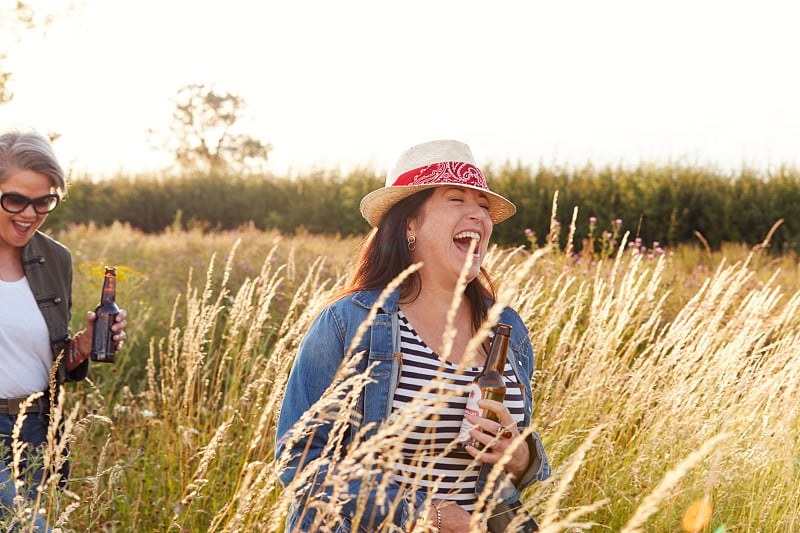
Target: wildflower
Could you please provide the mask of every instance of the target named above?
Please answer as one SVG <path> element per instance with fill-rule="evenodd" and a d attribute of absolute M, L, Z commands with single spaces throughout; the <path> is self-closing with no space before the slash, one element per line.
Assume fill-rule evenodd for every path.
<path fill-rule="evenodd" d="M 590 225 L 591 224 L 596 224 L 597 220 L 597 218 L 593 216 L 589 218 Z"/>
<path fill-rule="evenodd" d="M 147 409 L 145 409 L 140 412 L 141 416 L 145 418 L 149 418 L 154 416 L 154 413 L 151 411 Z"/>
<path fill-rule="evenodd" d="M 688 533 L 696 533 L 704 529 L 708 524 L 712 515 L 712 507 L 708 499 L 704 498 L 690 505 L 683 517 L 681 524 L 684 531 Z"/>
<path fill-rule="evenodd" d="M 533 235 L 533 230 L 530 228 L 525 228 L 524 232 L 527 237 L 529 237 Z"/>
<path fill-rule="evenodd" d="M 127 406 L 117 404 L 114 409 L 115 411 L 116 412 L 122 414 L 126 413 L 128 409 Z"/>
<path fill-rule="evenodd" d="M 623 222 L 622 219 L 618 219 L 620 218 L 616 219 L 614 223 L 618 226 L 621 226 Z"/>

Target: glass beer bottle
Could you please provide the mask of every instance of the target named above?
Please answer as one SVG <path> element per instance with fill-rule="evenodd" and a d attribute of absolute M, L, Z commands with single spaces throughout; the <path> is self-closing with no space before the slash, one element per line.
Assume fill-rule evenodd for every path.
<path fill-rule="evenodd" d="M 116 344 L 113 339 L 114 332 L 110 328 L 116 321 L 119 309 L 115 301 L 116 283 L 116 267 L 106 265 L 100 305 L 95 309 L 96 318 L 92 342 L 91 361 L 107 362 L 111 363 L 115 361 Z"/>
<path fill-rule="evenodd" d="M 511 330 L 511 326 L 504 324 L 498 324 L 495 329 L 495 333 L 492 341 L 489 355 L 485 367 L 474 379 L 468 387 L 468 396 L 464 419 L 462 423 L 457 442 L 461 449 L 468 445 L 472 445 L 479 449 L 483 448 L 482 444 L 471 438 L 469 431 L 474 425 L 467 421 L 466 415 L 478 415 L 499 422 L 494 411 L 480 409 L 477 404 L 481 399 L 488 399 L 502 403 L 505 397 L 506 389 L 503 373 L 506 362 Z"/>

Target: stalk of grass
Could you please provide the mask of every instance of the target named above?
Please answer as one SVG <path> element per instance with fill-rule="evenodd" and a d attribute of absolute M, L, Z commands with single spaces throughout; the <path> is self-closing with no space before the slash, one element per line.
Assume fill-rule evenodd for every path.
<path fill-rule="evenodd" d="M 794 353 L 800 339 L 798 264 L 731 245 L 723 254 L 700 255 L 690 248 L 654 261 L 619 251 L 612 259 L 588 263 L 566 262 L 560 250 L 493 249 L 486 261 L 498 282 L 500 300 L 516 308 L 529 327 L 536 355 L 533 427 L 542 436 L 555 471 L 551 482 L 534 484 L 525 494 L 525 505 L 542 518 L 550 497 L 559 492 L 556 518 L 547 525 L 554 532 L 589 526 L 620 530 L 635 518 L 641 529 L 675 531 L 688 504 L 707 495 L 716 503 L 712 523 L 741 531 L 790 531 L 800 516 L 798 457 L 800 362 Z M 348 257 L 356 245 L 315 238 L 291 239 L 252 230 L 204 235 L 196 230 L 147 237 L 120 226 L 111 230 L 70 230 L 66 236 L 78 260 L 127 264 L 148 275 L 126 299 L 145 319 L 132 312 L 128 346 L 119 365 L 92 366 L 92 384 L 68 384 L 64 421 L 78 417 L 63 437 L 72 439 L 74 476 L 67 493 L 44 492 L 41 500 L 51 518 L 65 530 L 84 531 L 112 527 L 119 531 L 279 531 L 294 489 L 280 491 L 272 458 L 276 415 L 288 371 L 301 334 L 332 293 L 345 282 Z M 339 480 L 366 475 L 365 466 L 388 467 L 404 429 L 402 420 L 340 455 Z M 721 433 L 730 435 L 663 490 L 656 491 L 676 465 Z M 75 310 L 94 307 L 97 290 L 77 285 Z M 111 262 L 101 255 L 112 235 L 116 241 L 132 243 Z M 209 259 L 229 252 L 239 237 L 245 241 L 219 270 Z M 206 269 L 206 277 L 189 276 L 188 265 Z M 604 427 L 584 449 L 588 430 Z M 338 509 L 322 505 L 322 515 L 335 518 Z M 148 273 L 163 270 L 161 279 Z"/>

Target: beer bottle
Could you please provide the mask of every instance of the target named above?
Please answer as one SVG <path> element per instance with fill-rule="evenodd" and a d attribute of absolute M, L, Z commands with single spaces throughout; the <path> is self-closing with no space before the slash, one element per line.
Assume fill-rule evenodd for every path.
<path fill-rule="evenodd" d="M 467 421 L 466 415 L 478 415 L 499 422 L 494 411 L 488 410 L 481 411 L 477 404 L 478 400 L 485 399 L 493 400 L 502 403 L 505 397 L 506 389 L 503 375 L 511 331 L 511 326 L 503 324 L 498 324 L 495 329 L 495 333 L 492 341 L 489 355 L 484 369 L 479 373 L 468 387 L 468 398 L 464 418 L 457 441 L 458 445 L 462 450 L 466 445 L 472 445 L 480 449 L 484 448 L 482 444 L 471 438 L 469 431 L 474 425 Z"/>
<path fill-rule="evenodd" d="M 115 359 L 116 344 L 113 338 L 114 333 L 110 328 L 116 321 L 119 309 L 115 301 L 116 281 L 116 267 L 106 265 L 100 305 L 95 309 L 96 318 L 92 342 L 91 357 L 92 361 L 108 362 L 113 363 Z"/>

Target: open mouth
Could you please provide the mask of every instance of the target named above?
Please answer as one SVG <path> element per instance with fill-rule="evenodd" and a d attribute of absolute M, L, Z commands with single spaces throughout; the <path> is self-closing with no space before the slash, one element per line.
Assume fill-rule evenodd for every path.
<path fill-rule="evenodd" d="M 457 247 L 464 253 L 468 253 L 472 241 L 475 241 L 474 255 L 479 256 L 478 244 L 480 243 L 480 234 L 474 231 L 462 231 L 455 235 L 454 239 L 453 239 Z"/>
<path fill-rule="evenodd" d="M 31 223 L 24 223 L 16 221 L 13 221 L 13 226 L 15 230 L 19 235 L 23 236 L 27 234 L 30 230 L 33 224 Z"/>

